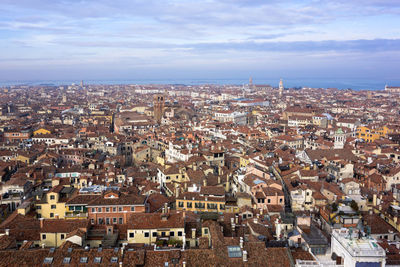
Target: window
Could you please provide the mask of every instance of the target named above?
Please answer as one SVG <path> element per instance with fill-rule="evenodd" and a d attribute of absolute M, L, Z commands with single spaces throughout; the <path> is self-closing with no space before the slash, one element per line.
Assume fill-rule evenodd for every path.
<path fill-rule="evenodd" d="M 69 257 L 65 257 L 63 260 L 63 264 L 69 264 L 71 260 L 71 258 Z"/>
<path fill-rule="evenodd" d="M 36 207 L 37 210 L 40 210 L 41 208 L 40 204 L 39 206 Z"/>
<path fill-rule="evenodd" d="M 118 261 L 118 257 L 111 257 L 111 258 L 110 262 L 113 263 L 117 263 Z"/>
<path fill-rule="evenodd" d="M 179 200 L 178 205 L 179 207 L 183 208 L 184 206 L 184 202 L 180 201 Z"/>
<path fill-rule="evenodd" d="M 56 205 L 51 205 L 51 209 L 56 209 Z"/>
<path fill-rule="evenodd" d="M 65 238 L 65 234 L 61 234 L 60 237 L 61 241 L 62 240 Z"/>
<path fill-rule="evenodd" d="M 116 224 L 117 222 L 117 218 L 113 218 L 113 223 Z"/>
<path fill-rule="evenodd" d="M 88 257 L 81 257 L 80 259 L 80 263 L 87 263 L 88 261 Z"/>
<path fill-rule="evenodd" d="M 170 235 L 172 238 L 175 234 L 175 232 L 171 231 L 170 230 Z"/>
<path fill-rule="evenodd" d="M 110 218 L 106 218 L 106 223 L 107 225 L 110 224 Z"/>
<path fill-rule="evenodd" d="M 152 237 L 157 237 L 157 232 L 153 232 L 152 235 Z"/>
<path fill-rule="evenodd" d="M 53 261 L 53 257 L 46 257 L 43 262 L 45 264 L 51 264 Z"/>
<path fill-rule="evenodd" d="M 217 204 L 209 203 L 207 205 L 207 209 L 217 209 Z"/>
<path fill-rule="evenodd" d="M 205 207 L 205 203 L 198 202 L 200 203 L 195 203 L 195 208 L 204 209 Z"/>
<path fill-rule="evenodd" d="M 46 234 L 42 234 L 42 240 L 46 240 Z"/>
<path fill-rule="evenodd" d="M 123 208 L 122 210 L 122 207 L 120 207 L 118 208 L 119 212 L 122 212 Z"/>
<path fill-rule="evenodd" d="M 282 197 L 279 201 L 281 204 L 283 201 Z"/>
<path fill-rule="evenodd" d="M 192 202 L 187 202 L 187 208 L 192 208 Z"/>
<path fill-rule="evenodd" d="M 178 231 L 178 236 L 182 236 L 182 231 Z"/>
<path fill-rule="evenodd" d="M 110 210 L 107 206 L 106 211 L 107 212 L 111 211 Z"/>
<path fill-rule="evenodd" d="M 95 223 L 94 219 L 91 219 L 91 224 L 94 224 Z"/>
<path fill-rule="evenodd" d="M 114 207 L 112 208 L 113 212 L 116 212 L 117 211 L 116 207 Z"/>
<path fill-rule="evenodd" d="M 92 213 L 95 213 L 95 208 L 91 208 Z"/>
<path fill-rule="evenodd" d="M 98 212 L 102 212 L 102 208 L 98 208 L 97 210 Z"/>
<path fill-rule="evenodd" d="M 101 263 L 102 259 L 101 257 L 95 257 L 94 259 L 94 263 Z"/>
<path fill-rule="evenodd" d="M 131 208 L 132 213 L 133 212 L 135 211 L 135 207 L 133 205 Z"/>
<path fill-rule="evenodd" d="M 204 234 L 208 234 L 208 229 L 206 227 L 204 230 Z"/>
<path fill-rule="evenodd" d="M 132 232 L 130 232 L 129 235 L 130 238 L 134 238 L 134 233 Z"/>
<path fill-rule="evenodd" d="M 50 213 L 50 217 L 53 218 L 54 217 L 54 213 Z"/>
<path fill-rule="evenodd" d="M 55 199 L 55 195 L 50 195 L 50 200 L 54 200 Z"/>
<path fill-rule="evenodd" d="M 271 203 L 271 199 L 268 199 L 267 203 Z"/>
<path fill-rule="evenodd" d="M 144 235 L 144 237 L 149 237 L 149 232 L 145 232 Z"/>
<path fill-rule="evenodd" d="M 123 224 L 123 218 L 119 218 L 119 224 Z"/>

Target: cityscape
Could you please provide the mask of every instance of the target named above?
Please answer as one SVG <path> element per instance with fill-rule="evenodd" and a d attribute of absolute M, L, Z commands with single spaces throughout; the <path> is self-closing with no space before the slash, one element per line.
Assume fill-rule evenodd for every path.
<path fill-rule="evenodd" d="M 386 86 L 380 91 L 363 91 L 314 88 L 286 88 L 282 79 L 275 85 L 258 84 L 250 77 L 247 85 L 86 85 L 84 81 L 76 84 L 60 86 L 12 86 L 0 88 L 1 104 L 1 146 L 0 153 L 1 181 L 0 266 L 63 266 L 67 264 L 74 266 L 256 266 L 395 266 L 400 265 L 399 215 L 400 179 L 400 134 L 399 115 L 400 87 Z"/>
<path fill-rule="evenodd" d="M 393 0 L 282 0 L 278 1 L 240 0 L 146 0 L 62 0 L 1 0 L 0 8 L 0 267 L 114 266 L 119 267 L 400 267 L 400 40 L 400 2 Z"/>

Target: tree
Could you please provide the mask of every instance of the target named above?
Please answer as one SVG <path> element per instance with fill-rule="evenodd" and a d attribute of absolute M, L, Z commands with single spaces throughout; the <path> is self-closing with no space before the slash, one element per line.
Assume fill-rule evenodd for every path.
<path fill-rule="evenodd" d="M 335 203 L 332 203 L 332 211 L 335 212 L 338 210 L 338 206 L 337 203 L 333 202 Z"/>
<path fill-rule="evenodd" d="M 353 200 L 352 200 L 350 204 L 350 206 L 354 211 L 358 212 L 359 210 L 358 204 Z"/>

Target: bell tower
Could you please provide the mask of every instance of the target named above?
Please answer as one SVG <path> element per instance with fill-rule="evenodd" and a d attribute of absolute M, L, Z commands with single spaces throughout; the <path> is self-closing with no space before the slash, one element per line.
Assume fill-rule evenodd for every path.
<path fill-rule="evenodd" d="M 165 103 L 164 95 L 158 94 L 157 94 L 153 96 L 153 107 L 154 119 L 158 122 L 156 123 L 161 124 L 161 119 L 163 115 Z"/>
<path fill-rule="evenodd" d="M 283 81 L 284 80 L 280 79 L 279 86 L 279 96 L 282 97 L 283 91 L 284 90 Z"/>

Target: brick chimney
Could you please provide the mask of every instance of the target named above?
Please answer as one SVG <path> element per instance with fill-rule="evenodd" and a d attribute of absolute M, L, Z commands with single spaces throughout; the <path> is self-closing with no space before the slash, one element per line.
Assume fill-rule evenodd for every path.
<path fill-rule="evenodd" d="M 243 252 L 243 262 L 247 262 L 248 261 L 247 256 L 247 252 L 245 249 Z"/>
<path fill-rule="evenodd" d="M 42 229 L 44 226 L 44 218 L 41 218 L 39 219 L 40 223 L 40 228 Z"/>
<path fill-rule="evenodd" d="M 195 239 L 196 237 L 196 228 L 192 228 L 191 231 L 192 235 L 192 239 Z"/>
<path fill-rule="evenodd" d="M 123 212 L 123 216 L 124 222 L 122 222 L 126 224 L 127 222 L 127 211 L 125 211 Z"/>

